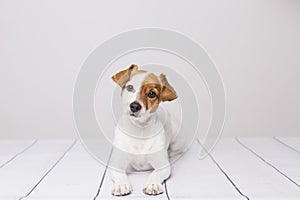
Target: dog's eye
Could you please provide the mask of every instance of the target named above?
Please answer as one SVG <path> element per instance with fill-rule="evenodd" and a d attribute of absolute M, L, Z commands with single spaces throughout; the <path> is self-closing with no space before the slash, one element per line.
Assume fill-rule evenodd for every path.
<path fill-rule="evenodd" d="M 134 91 L 134 87 L 132 85 L 128 85 L 127 84 L 126 89 L 131 92 L 132 91 Z"/>
<path fill-rule="evenodd" d="M 150 98 L 154 98 L 157 97 L 156 93 L 152 91 L 150 91 L 147 96 Z"/>

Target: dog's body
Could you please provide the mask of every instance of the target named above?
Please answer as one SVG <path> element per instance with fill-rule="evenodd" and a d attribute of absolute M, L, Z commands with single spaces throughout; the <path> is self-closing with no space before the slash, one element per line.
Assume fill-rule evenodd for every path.
<path fill-rule="evenodd" d="M 165 101 L 171 101 L 177 98 L 176 91 L 170 86 L 164 74 L 157 76 L 153 74 L 142 70 L 137 70 L 137 65 L 131 65 L 129 68 L 118 73 L 111 78 L 122 88 L 122 97 L 124 105 L 124 112 L 118 123 L 118 125 L 115 130 L 114 141 L 114 148 L 111 159 L 112 174 L 112 178 L 115 183 L 113 191 L 113 195 L 125 195 L 130 193 L 132 189 L 126 173 L 129 167 L 138 170 L 144 170 L 155 169 L 150 175 L 146 184 L 142 191 L 146 194 L 153 195 L 161 194 L 163 191 L 162 182 L 170 176 L 171 170 L 169 160 L 170 156 L 177 154 L 182 152 L 183 140 L 179 140 L 177 136 L 179 124 L 169 112 L 158 107 L 159 103 Z"/>

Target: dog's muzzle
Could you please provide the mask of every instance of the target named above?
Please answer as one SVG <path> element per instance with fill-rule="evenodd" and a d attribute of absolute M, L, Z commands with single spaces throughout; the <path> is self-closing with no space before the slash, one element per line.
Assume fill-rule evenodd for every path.
<path fill-rule="evenodd" d="M 141 110 L 142 106 L 140 105 L 141 104 L 136 101 L 135 101 L 133 102 L 128 106 L 130 106 L 130 110 L 134 113 L 135 113 Z"/>

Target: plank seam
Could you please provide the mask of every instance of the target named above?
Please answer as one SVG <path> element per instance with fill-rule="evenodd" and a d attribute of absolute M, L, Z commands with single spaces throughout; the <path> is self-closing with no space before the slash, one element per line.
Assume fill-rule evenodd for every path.
<path fill-rule="evenodd" d="M 164 180 L 164 186 L 167 198 L 167 200 L 170 200 L 170 198 L 167 187 L 167 180 Z"/>
<path fill-rule="evenodd" d="M 2 168 L 12 161 L 17 157 L 23 153 L 27 150 L 29 149 L 37 143 L 38 139 L 35 140 L 28 146 L 21 151 L 17 153 L 8 160 L 1 165 L 0 164 L 0 169 Z"/>
<path fill-rule="evenodd" d="M 300 151 L 293 147 L 282 141 L 276 137 L 274 135 L 273 139 L 286 147 L 298 153 L 300 153 Z"/>
<path fill-rule="evenodd" d="M 75 139 L 74 141 L 66 150 L 59 158 L 51 167 L 40 179 L 29 192 L 25 195 L 19 198 L 19 200 L 26 198 L 34 191 L 37 187 L 45 178 L 57 165 L 64 157 L 74 146 L 75 145 L 77 140 Z"/>
<path fill-rule="evenodd" d="M 112 155 L 113 147 L 110 152 L 110 153 L 107 163 L 105 167 L 105 169 L 103 173 L 102 177 L 100 181 L 100 183 L 98 187 L 97 191 L 94 197 L 93 196 L 93 200 L 96 200 L 98 197 L 100 193 L 100 191 L 104 182 L 105 177 L 107 172 L 108 166 Z"/>
<path fill-rule="evenodd" d="M 300 187 L 300 185 L 287 175 L 281 171 L 276 167 L 272 164 L 266 160 L 261 156 L 259 155 L 253 150 L 249 147 L 247 146 L 243 143 L 236 137 L 235 136 L 236 141 L 243 147 L 250 152 L 260 159 L 266 164 L 272 168 L 280 174 L 296 185 L 298 187 Z"/>
<path fill-rule="evenodd" d="M 200 145 L 205 151 L 210 158 L 213 162 L 223 174 L 226 178 L 232 185 L 239 194 L 243 197 L 248 200 L 250 200 L 250 198 L 245 194 L 241 192 L 241 191 L 230 177 L 225 171 L 218 163 L 213 157 L 204 147 L 199 140 L 198 138 L 197 141 Z"/>

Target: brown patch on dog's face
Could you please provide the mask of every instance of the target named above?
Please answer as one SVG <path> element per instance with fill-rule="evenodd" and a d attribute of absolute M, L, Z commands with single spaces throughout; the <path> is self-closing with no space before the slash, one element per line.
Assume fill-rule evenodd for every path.
<path fill-rule="evenodd" d="M 168 82 L 164 74 L 159 75 L 161 76 L 157 76 L 152 73 L 150 73 L 145 79 L 143 83 L 142 84 L 138 98 L 143 104 L 145 107 L 145 109 L 150 111 L 150 113 L 155 112 L 158 107 L 160 102 L 165 101 L 171 101 L 177 98 L 177 94 L 173 88 Z"/>

